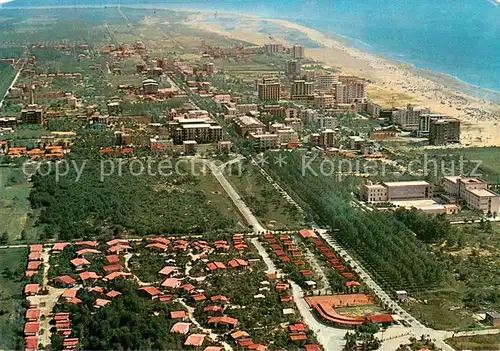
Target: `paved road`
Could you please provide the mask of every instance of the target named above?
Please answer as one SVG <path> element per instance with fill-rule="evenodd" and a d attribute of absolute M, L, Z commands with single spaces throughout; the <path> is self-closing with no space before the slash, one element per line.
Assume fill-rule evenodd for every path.
<path fill-rule="evenodd" d="M 0 110 L 2 107 L 5 99 L 8 95 L 9 90 L 14 86 L 18 79 L 23 69 L 26 62 L 27 62 L 27 58 L 25 58 L 23 62 L 23 63 L 18 71 L 15 76 L 9 87 L 2 98 L 2 99 L 0 102 Z"/>

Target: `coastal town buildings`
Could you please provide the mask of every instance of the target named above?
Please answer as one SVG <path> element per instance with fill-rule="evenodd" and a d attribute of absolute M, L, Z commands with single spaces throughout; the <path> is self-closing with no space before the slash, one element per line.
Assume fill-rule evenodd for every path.
<path fill-rule="evenodd" d="M 314 82 L 311 82 L 303 80 L 294 80 L 291 87 L 291 99 L 304 99 L 310 98 L 314 96 Z"/>
<path fill-rule="evenodd" d="M 391 116 L 391 121 L 395 124 L 399 126 L 404 130 L 418 130 L 420 123 L 420 116 L 423 114 L 430 114 L 430 109 L 425 107 L 414 106 L 409 104 L 405 107 L 397 107 L 392 111 Z"/>
<path fill-rule="evenodd" d="M 360 194 L 364 201 L 373 202 L 381 202 L 397 200 L 412 199 L 427 199 L 432 197 L 432 185 L 425 181 L 404 181 L 400 182 L 384 182 L 380 184 L 363 184 L 360 189 Z"/>
<path fill-rule="evenodd" d="M 339 82 L 335 86 L 335 96 L 337 104 L 348 104 L 356 102 L 364 102 L 366 98 L 365 83 L 364 81 L 357 77 L 349 76 L 339 76 Z"/>
<path fill-rule="evenodd" d="M 265 125 L 261 121 L 254 117 L 248 116 L 241 116 L 237 117 L 233 120 L 235 127 L 236 132 L 241 136 L 244 136 L 250 133 L 260 133 L 265 130 Z"/>
<path fill-rule="evenodd" d="M 500 210 L 500 196 L 488 188 L 488 184 L 484 180 L 477 178 L 468 178 L 457 176 L 447 176 L 442 179 L 442 185 L 446 193 L 462 200 L 466 203 L 469 208 L 486 213 L 498 213 Z"/>
<path fill-rule="evenodd" d="M 263 80 L 257 84 L 258 95 L 259 101 L 276 101 L 280 100 L 281 94 L 281 85 L 279 81 L 275 78 L 263 78 Z"/>
<path fill-rule="evenodd" d="M 305 57 L 305 50 L 304 46 L 300 45 L 294 45 L 291 49 L 291 53 L 293 58 L 298 59 L 304 59 Z"/>
<path fill-rule="evenodd" d="M 33 104 L 32 105 L 28 105 L 27 108 L 21 110 L 21 119 L 22 123 L 31 124 L 42 124 L 44 121 L 44 114 L 43 110 L 40 106 Z"/>
<path fill-rule="evenodd" d="M 270 44 L 265 44 L 264 48 L 266 53 L 269 54 L 283 53 L 284 51 L 284 49 L 283 44 L 279 43 L 268 43 Z"/>
<path fill-rule="evenodd" d="M 449 143 L 460 143 L 460 120 L 453 118 L 443 118 L 441 119 L 431 119 L 429 129 L 429 145 L 445 145 Z"/>

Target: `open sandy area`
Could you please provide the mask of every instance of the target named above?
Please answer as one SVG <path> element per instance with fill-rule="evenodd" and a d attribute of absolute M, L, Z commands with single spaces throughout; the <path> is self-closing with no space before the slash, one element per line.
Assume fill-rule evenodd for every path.
<path fill-rule="evenodd" d="M 416 69 L 412 66 L 401 62 L 394 61 L 347 46 L 346 40 L 338 39 L 314 29 L 283 20 L 262 18 L 244 15 L 225 13 L 216 17 L 213 12 L 192 12 L 188 25 L 235 39 L 242 40 L 259 45 L 271 42 L 281 42 L 286 45 L 296 44 L 284 38 L 283 33 L 292 32 L 307 36 L 308 40 L 315 43 L 319 47 L 306 49 L 306 56 L 334 68 L 338 68 L 342 74 L 355 75 L 368 80 L 368 97 L 385 108 L 393 106 L 403 106 L 409 103 L 430 107 L 434 112 L 462 119 L 462 146 L 500 146 L 500 104 L 471 96 L 464 92 L 473 87 L 463 85 L 450 77 Z M 227 26 L 228 21 L 235 22 L 235 25 Z"/>

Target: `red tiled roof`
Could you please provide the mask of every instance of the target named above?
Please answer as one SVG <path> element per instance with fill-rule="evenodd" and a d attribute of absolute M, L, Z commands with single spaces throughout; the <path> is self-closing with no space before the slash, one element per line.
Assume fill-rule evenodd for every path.
<path fill-rule="evenodd" d="M 120 259 L 118 255 L 109 255 L 104 257 L 106 258 L 106 259 L 109 263 L 114 264 L 119 263 Z"/>
<path fill-rule="evenodd" d="M 299 231 L 299 235 L 304 238 L 317 238 L 317 236 L 313 230 L 307 229 L 302 229 Z"/>
<path fill-rule="evenodd" d="M 27 322 L 25 325 L 24 329 L 24 333 L 27 334 L 35 334 L 39 332 L 40 327 L 40 323 L 38 322 Z"/>
<path fill-rule="evenodd" d="M 381 315 L 368 316 L 367 318 L 370 322 L 375 323 L 392 323 L 393 321 L 393 317 L 389 314 L 379 314 Z"/>
<path fill-rule="evenodd" d="M 170 240 L 162 237 L 155 237 L 157 238 L 152 238 L 149 240 L 155 242 L 160 243 L 165 245 L 169 245 L 170 244 Z"/>
<path fill-rule="evenodd" d="M 38 274 L 38 271 L 28 270 L 25 273 L 25 277 L 27 277 L 28 278 Z"/>
<path fill-rule="evenodd" d="M 106 244 L 108 246 L 114 246 L 120 244 L 127 244 L 130 242 L 126 239 L 112 239 L 114 240 L 107 241 Z"/>
<path fill-rule="evenodd" d="M 100 244 L 96 241 L 81 241 L 83 242 L 78 242 L 74 244 L 77 246 L 85 246 L 92 247 L 96 247 Z"/>
<path fill-rule="evenodd" d="M 182 311 L 183 310 L 179 311 L 171 311 L 170 314 L 170 318 L 173 319 L 182 319 L 186 317 L 187 316 L 186 311 Z"/>
<path fill-rule="evenodd" d="M 28 264 L 27 269 L 30 270 L 37 270 L 42 263 L 41 261 L 30 261 L 32 262 L 28 262 Z"/>
<path fill-rule="evenodd" d="M 308 344 L 304 346 L 305 350 L 308 351 L 320 351 L 320 349 L 318 345 L 316 344 Z"/>
<path fill-rule="evenodd" d="M 162 291 L 161 291 L 155 287 L 151 286 L 146 286 L 148 287 L 142 287 L 137 290 L 142 291 L 143 291 L 152 296 L 153 297 L 158 295 L 162 295 L 163 294 Z"/>
<path fill-rule="evenodd" d="M 131 276 L 131 273 L 125 272 L 112 272 L 104 277 L 103 280 L 110 281 L 116 279 L 114 278 L 123 277 Z"/>
<path fill-rule="evenodd" d="M 217 302 L 219 301 L 225 303 L 230 303 L 230 299 L 228 297 L 221 295 L 215 295 L 217 296 L 212 296 L 211 299 L 212 302 Z"/>
<path fill-rule="evenodd" d="M 168 246 L 164 244 L 160 243 L 153 243 L 146 245 L 145 248 L 154 248 L 159 250 L 164 251 L 168 249 Z"/>
<path fill-rule="evenodd" d="M 76 258 L 70 261 L 75 267 L 77 266 L 86 265 L 90 264 L 90 262 L 84 258 Z"/>
<path fill-rule="evenodd" d="M 203 342 L 204 342 L 205 336 L 204 334 L 191 334 L 193 335 L 189 335 L 184 344 L 184 346 L 193 346 L 198 347 L 202 346 Z"/>
<path fill-rule="evenodd" d="M 79 338 L 65 338 L 63 341 L 63 348 L 70 348 L 75 347 L 77 346 L 79 342 Z"/>
<path fill-rule="evenodd" d="M 30 253 L 37 252 L 42 252 L 43 250 L 43 246 L 40 244 L 33 244 L 35 245 L 30 245 Z"/>
<path fill-rule="evenodd" d="M 106 292 L 106 296 L 110 298 L 114 298 L 122 294 L 120 292 L 115 290 L 112 290 L 107 293 Z"/>
<path fill-rule="evenodd" d="M 357 281 L 348 281 L 345 283 L 346 287 L 360 286 L 359 285 L 361 284 Z"/>
<path fill-rule="evenodd" d="M 32 261 L 36 261 L 41 260 L 41 252 L 31 252 L 28 257 L 28 260 Z"/>
<path fill-rule="evenodd" d="M 31 308 L 26 310 L 25 317 L 26 319 L 30 320 L 34 319 L 37 320 L 39 319 L 41 314 L 40 309 L 36 308 Z"/>
<path fill-rule="evenodd" d="M 295 323 L 297 324 L 289 325 L 289 331 L 292 332 L 305 332 L 305 325 L 301 323 Z"/>
<path fill-rule="evenodd" d="M 166 275 L 167 276 L 174 272 L 177 272 L 178 270 L 178 268 L 174 266 L 165 266 L 165 267 L 161 269 L 158 273 L 162 275 Z"/>
<path fill-rule="evenodd" d="M 64 298 L 70 299 L 75 298 L 78 291 L 78 288 L 69 288 L 71 289 L 66 289 L 61 296 Z"/>
<path fill-rule="evenodd" d="M 57 321 L 69 320 L 70 316 L 69 313 L 56 313 L 54 317 L 54 320 Z"/>
<path fill-rule="evenodd" d="M 27 284 L 24 289 L 24 293 L 27 294 L 37 294 L 39 290 L 39 284 Z"/>
<path fill-rule="evenodd" d="M 34 350 L 38 350 L 38 336 L 30 336 L 25 338 L 25 350 L 28 351 Z"/>
<path fill-rule="evenodd" d="M 181 282 L 179 279 L 175 278 L 168 278 L 160 285 L 167 288 L 179 288 L 181 284 Z"/>
<path fill-rule="evenodd" d="M 79 274 L 80 279 L 84 281 L 88 279 L 99 279 L 99 276 L 94 272 L 83 272 Z"/>
<path fill-rule="evenodd" d="M 76 251 L 77 256 L 80 256 L 88 254 L 99 254 L 102 252 L 100 251 L 95 249 L 89 248 L 86 248 Z"/>
<path fill-rule="evenodd" d="M 208 320 L 208 324 L 220 324 L 229 325 L 235 328 L 237 326 L 238 322 L 238 320 L 234 318 L 226 316 L 222 316 L 224 317 L 212 317 Z"/>
<path fill-rule="evenodd" d="M 181 322 L 176 322 L 172 327 L 170 331 L 171 333 L 184 334 L 182 335 L 188 334 L 191 323 Z"/>
<path fill-rule="evenodd" d="M 115 264 L 111 265 L 103 266 L 103 270 L 106 272 L 115 272 L 123 270 L 123 266 L 120 264 Z"/>
<path fill-rule="evenodd" d="M 213 346 L 209 346 L 207 347 L 202 351 L 222 351 L 222 348 L 221 347 Z"/>
<path fill-rule="evenodd" d="M 76 283 L 76 280 L 70 276 L 66 275 L 64 276 L 59 276 L 52 279 L 54 280 L 67 285 L 72 285 Z"/>
<path fill-rule="evenodd" d="M 94 287 L 90 287 L 88 288 L 88 292 L 93 292 L 104 293 L 104 289 L 102 287 L 98 286 Z"/>
<path fill-rule="evenodd" d="M 241 339 L 238 341 L 238 345 L 242 347 L 246 347 L 253 344 L 253 343 L 252 339 L 248 338 L 244 338 L 246 339 Z"/>
<path fill-rule="evenodd" d="M 100 307 L 102 307 L 112 302 L 109 300 L 97 298 L 95 302 L 95 306 Z"/>
<path fill-rule="evenodd" d="M 241 330 L 239 330 L 232 333 L 231 332 L 231 337 L 234 339 L 245 338 L 243 337 L 247 337 L 250 335 L 246 332 Z"/>
<path fill-rule="evenodd" d="M 289 336 L 291 341 L 306 341 L 307 339 L 307 337 L 305 333 L 298 333 L 296 334 L 292 334 Z"/>

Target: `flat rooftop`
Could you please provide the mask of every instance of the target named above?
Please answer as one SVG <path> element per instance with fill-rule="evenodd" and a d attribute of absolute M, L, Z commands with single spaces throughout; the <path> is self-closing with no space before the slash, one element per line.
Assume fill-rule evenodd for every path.
<path fill-rule="evenodd" d="M 498 197 L 499 195 L 487 189 L 472 189 L 474 190 L 469 190 L 470 192 L 471 193 L 479 197 Z"/>
<path fill-rule="evenodd" d="M 400 182 L 383 182 L 383 186 L 384 185 L 388 187 L 396 187 L 415 186 L 430 186 L 430 183 L 429 183 L 425 181 L 402 181 Z"/>

